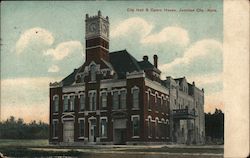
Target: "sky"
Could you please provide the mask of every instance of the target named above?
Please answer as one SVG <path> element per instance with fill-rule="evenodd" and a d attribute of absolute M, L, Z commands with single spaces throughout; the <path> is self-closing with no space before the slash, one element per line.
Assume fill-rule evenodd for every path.
<path fill-rule="evenodd" d="M 138 60 L 142 60 L 143 55 L 148 55 L 151 62 L 153 61 L 153 55 L 157 54 L 159 58 L 159 69 L 162 71 L 161 78 L 164 79 L 168 76 L 176 77 L 181 77 L 185 76 L 189 82 L 195 81 L 197 87 L 205 89 L 205 112 L 213 112 L 216 107 L 224 110 L 222 97 L 223 91 L 223 81 L 222 77 L 223 69 L 223 53 L 222 49 L 223 39 L 223 2 L 210 0 L 176 1 L 163 1 L 126 2 L 122 1 L 110 2 L 105 1 L 87 2 L 74 1 L 72 2 L 45 1 L 41 2 L 36 1 L 20 2 L 17 1 L 1 2 L 1 117 L 3 120 L 7 118 L 11 115 L 22 118 L 27 122 L 34 120 L 40 120 L 48 122 L 49 117 L 49 83 L 61 80 L 85 62 L 85 15 L 88 14 L 91 16 L 96 15 L 98 10 L 101 10 L 103 16 L 109 16 L 110 26 L 110 52 L 125 49 Z"/>

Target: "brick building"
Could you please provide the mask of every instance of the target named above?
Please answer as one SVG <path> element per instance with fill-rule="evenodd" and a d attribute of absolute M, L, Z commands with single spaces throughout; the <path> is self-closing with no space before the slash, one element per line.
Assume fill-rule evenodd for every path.
<path fill-rule="evenodd" d="M 188 84 L 185 78 L 175 79 L 169 77 L 165 80 L 160 79 L 161 72 L 158 68 L 158 59 L 157 54 L 153 56 L 153 65 L 149 61 L 148 56 L 144 56 L 142 60 L 138 61 L 128 52 L 124 50 L 113 52 L 109 52 L 109 21 L 108 17 L 103 17 L 99 10 L 98 15 L 90 17 L 87 13 L 85 23 L 86 34 L 85 37 L 86 41 L 85 60 L 84 64 L 75 70 L 60 82 L 50 83 L 50 143 L 59 144 L 134 144 L 178 142 L 179 143 L 204 143 L 204 94 L 203 90 L 199 90 L 194 84 Z"/>

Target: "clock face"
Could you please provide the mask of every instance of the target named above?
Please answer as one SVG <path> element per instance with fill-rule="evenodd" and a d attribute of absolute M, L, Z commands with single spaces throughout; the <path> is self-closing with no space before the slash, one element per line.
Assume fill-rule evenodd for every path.
<path fill-rule="evenodd" d="M 96 32 L 97 30 L 97 24 L 95 23 L 91 23 L 88 28 L 89 31 L 92 32 Z"/>
<path fill-rule="evenodd" d="M 108 28 L 107 24 L 103 23 L 102 26 L 102 33 L 107 36 L 108 36 Z"/>

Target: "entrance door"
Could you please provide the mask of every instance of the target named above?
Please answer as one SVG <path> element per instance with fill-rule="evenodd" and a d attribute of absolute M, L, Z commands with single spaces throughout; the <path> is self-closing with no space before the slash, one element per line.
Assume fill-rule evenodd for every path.
<path fill-rule="evenodd" d="M 114 132 L 115 132 L 114 135 L 114 144 L 120 145 L 125 144 L 125 140 L 126 130 L 124 129 L 115 129 Z"/>
<path fill-rule="evenodd" d="M 115 119 L 113 124 L 114 134 L 113 138 L 114 144 L 125 144 L 126 142 L 126 119 Z"/>
<path fill-rule="evenodd" d="M 69 143 L 74 142 L 74 122 L 72 121 L 65 121 L 63 125 L 63 141 Z"/>

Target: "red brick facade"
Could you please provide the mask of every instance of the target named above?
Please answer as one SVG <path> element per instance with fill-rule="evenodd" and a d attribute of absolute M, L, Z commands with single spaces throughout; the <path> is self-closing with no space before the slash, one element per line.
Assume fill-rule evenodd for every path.
<path fill-rule="evenodd" d="M 170 121 L 170 99 L 169 90 L 160 78 L 161 73 L 157 66 L 157 56 L 154 56 L 154 65 L 149 62 L 147 56 L 143 57 L 143 61 L 138 61 L 125 50 L 111 53 L 108 51 L 109 47 L 109 21 L 108 17 L 104 18 L 99 11 L 98 15 L 93 17 L 86 16 L 86 58 L 85 62 L 79 69 L 75 69 L 71 74 L 58 83 L 50 84 L 50 143 L 61 144 L 134 144 L 157 143 L 165 143 L 169 142 L 171 133 L 169 119 Z"/>

